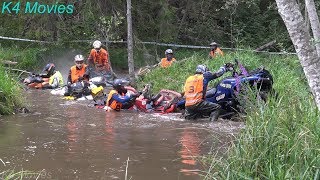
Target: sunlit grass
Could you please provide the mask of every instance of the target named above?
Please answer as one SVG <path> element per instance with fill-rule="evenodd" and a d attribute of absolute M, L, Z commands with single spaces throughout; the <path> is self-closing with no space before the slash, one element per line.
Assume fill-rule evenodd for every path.
<path fill-rule="evenodd" d="M 155 70 L 141 78 L 139 84 L 149 83 L 153 84 L 153 92 L 158 92 L 160 89 L 165 88 L 181 92 L 185 79 L 194 73 L 197 64 L 205 64 L 209 66 L 210 70 L 214 71 L 227 62 L 232 62 L 236 57 L 249 70 L 253 70 L 263 65 L 273 75 L 274 81 L 274 89 L 278 94 L 278 98 L 269 98 L 267 103 L 259 103 L 252 97 L 247 113 L 245 121 L 246 127 L 237 137 L 228 151 L 223 155 L 212 152 L 215 156 L 206 157 L 203 163 L 207 164 L 207 172 L 204 177 L 206 179 L 320 179 L 320 123 L 318 111 L 311 94 L 301 67 L 298 60 L 295 56 L 258 55 L 250 52 L 236 52 L 234 53 L 229 53 L 224 57 L 217 59 L 209 59 L 204 55 L 195 54 L 182 63 L 178 63 L 167 69 L 156 68 Z M 211 83 L 211 87 L 215 83 Z"/>

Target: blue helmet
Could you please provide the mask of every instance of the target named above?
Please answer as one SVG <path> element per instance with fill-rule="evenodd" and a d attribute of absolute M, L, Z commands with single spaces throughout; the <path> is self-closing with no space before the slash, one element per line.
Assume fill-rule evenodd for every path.
<path fill-rule="evenodd" d="M 55 70 L 55 65 L 53 63 L 49 63 L 44 67 L 43 72 L 47 72 L 47 76 L 48 75 L 50 76 L 54 74 Z"/>
<path fill-rule="evenodd" d="M 112 82 L 114 83 L 112 84 L 115 89 L 117 89 L 123 86 L 125 86 L 129 84 L 129 81 L 122 79 L 116 79 Z"/>
<path fill-rule="evenodd" d="M 208 72 L 208 69 L 206 65 L 197 65 L 196 69 L 196 73 L 202 73 L 202 74 L 206 72 L 207 70 Z"/>

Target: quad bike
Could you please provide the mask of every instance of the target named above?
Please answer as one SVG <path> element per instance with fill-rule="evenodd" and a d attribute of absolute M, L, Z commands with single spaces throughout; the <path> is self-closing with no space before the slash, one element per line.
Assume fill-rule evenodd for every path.
<path fill-rule="evenodd" d="M 135 99 L 134 106 L 131 108 L 144 112 L 149 112 L 166 113 L 170 113 L 175 112 L 176 108 L 176 104 L 181 98 L 181 94 L 172 90 L 162 89 L 159 93 L 151 97 L 150 97 L 146 94 L 149 92 L 142 92 L 143 95 Z M 132 90 L 134 93 L 138 93 L 132 87 L 131 92 Z M 147 91 L 151 90 L 147 86 Z"/>
<path fill-rule="evenodd" d="M 139 92 L 134 88 L 130 86 L 124 86 L 127 91 L 126 95 L 128 96 L 132 96 L 134 94 L 138 94 L 140 95 L 132 99 L 132 100 L 128 108 L 130 110 L 136 110 L 144 112 L 170 113 L 175 111 L 176 110 L 176 106 L 175 105 L 181 98 L 181 94 L 177 92 L 170 90 L 162 89 L 159 93 L 154 96 L 150 97 L 149 93 L 150 91 L 150 85 L 146 85 L 143 90 Z M 105 104 L 107 98 L 107 95 L 103 93 L 103 89 L 92 89 L 92 93 L 93 99 L 98 107 L 102 108 L 106 105 Z"/>
<path fill-rule="evenodd" d="M 256 90 L 258 94 L 257 98 L 260 98 L 265 101 L 270 93 L 273 94 L 275 93 L 273 89 L 273 78 L 269 71 L 262 67 L 256 69 L 252 71 L 248 72 L 246 70 L 238 60 L 235 60 L 235 63 L 232 69 L 232 76 L 224 78 L 217 84 L 215 88 L 209 89 L 206 93 L 206 101 L 207 101 L 219 104 L 222 108 L 222 116 L 229 118 L 238 113 L 245 113 L 244 108 L 243 98 L 248 92 L 249 87 Z M 182 100 L 177 103 L 177 107 L 181 109 L 185 109 L 185 100 Z M 238 73 L 235 69 L 235 65 L 237 65 L 240 71 Z"/>
<path fill-rule="evenodd" d="M 28 77 L 23 80 L 23 83 L 29 87 L 29 88 L 42 89 L 44 85 L 45 83 L 46 85 L 49 81 L 49 77 L 45 74 L 40 74 L 30 73 Z"/>

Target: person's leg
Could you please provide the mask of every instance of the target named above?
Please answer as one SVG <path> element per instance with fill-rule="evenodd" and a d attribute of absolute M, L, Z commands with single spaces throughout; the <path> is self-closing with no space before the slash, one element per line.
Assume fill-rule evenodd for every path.
<path fill-rule="evenodd" d="M 190 120 L 196 120 L 199 116 L 199 114 L 197 110 L 195 109 L 193 108 L 195 107 L 186 107 L 184 114 L 185 119 Z"/>
<path fill-rule="evenodd" d="M 202 101 L 204 102 L 199 103 L 197 107 L 198 109 L 201 113 L 202 114 L 206 116 L 210 116 L 210 120 L 213 121 L 217 120 L 220 114 L 221 106 L 218 104 L 207 101 Z"/>

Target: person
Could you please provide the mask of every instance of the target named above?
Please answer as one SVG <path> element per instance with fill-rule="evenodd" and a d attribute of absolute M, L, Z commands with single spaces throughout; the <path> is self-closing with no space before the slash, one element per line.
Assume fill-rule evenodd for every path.
<path fill-rule="evenodd" d="M 217 43 L 216 42 L 212 42 L 210 45 L 210 49 L 209 56 L 212 58 L 216 58 L 218 56 L 224 56 L 224 55 L 223 51 L 219 48 Z"/>
<path fill-rule="evenodd" d="M 133 102 L 136 98 L 140 96 L 140 94 L 135 94 L 127 95 L 127 89 L 124 87 L 127 82 L 121 79 L 115 79 L 112 84 L 113 86 L 113 90 L 110 91 L 107 98 L 106 102 L 106 106 L 107 106 L 114 110 L 119 111 L 122 109 L 127 109 L 131 107 Z"/>
<path fill-rule="evenodd" d="M 98 72 L 105 71 L 109 72 L 113 69 L 111 69 L 111 65 L 109 59 L 109 55 L 107 51 L 101 47 L 102 45 L 103 44 L 99 41 L 97 40 L 93 42 L 93 48 L 95 48 L 90 51 L 90 54 L 88 58 L 88 64 L 90 69 L 93 69 Z"/>
<path fill-rule="evenodd" d="M 86 64 L 84 64 L 84 59 L 83 55 L 79 55 L 81 54 L 77 55 L 74 58 L 75 65 L 70 68 L 67 83 L 68 85 L 71 84 L 75 83 L 79 81 L 85 80 L 88 81 L 89 79 L 89 72 Z"/>
<path fill-rule="evenodd" d="M 162 68 L 166 68 L 171 66 L 174 61 L 177 60 L 173 57 L 173 53 L 172 49 L 168 49 L 165 51 L 165 55 L 166 57 L 161 59 L 160 65 Z"/>
<path fill-rule="evenodd" d="M 31 80 L 27 78 L 24 82 L 30 87 L 40 89 L 52 89 L 57 88 L 63 86 L 64 82 L 63 83 L 63 78 L 60 72 L 58 71 L 56 71 L 55 66 L 53 63 L 48 63 L 43 69 L 41 74 L 33 74 Z"/>
<path fill-rule="evenodd" d="M 213 121 L 217 120 L 220 114 L 220 110 L 221 108 L 219 104 L 213 103 L 205 100 L 205 95 L 207 91 L 207 86 L 210 81 L 219 77 L 223 75 L 226 71 L 230 71 L 233 65 L 231 63 L 227 63 L 216 72 L 214 73 L 210 72 L 206 66 L 207 65 L 197 65 L 195 74 L 187 78 L 184 86 L 185 106 L 186 109 L 185 114 L 185 119 L 196 119 L 202 115 L 210 115 L 210 120 Z"/>

